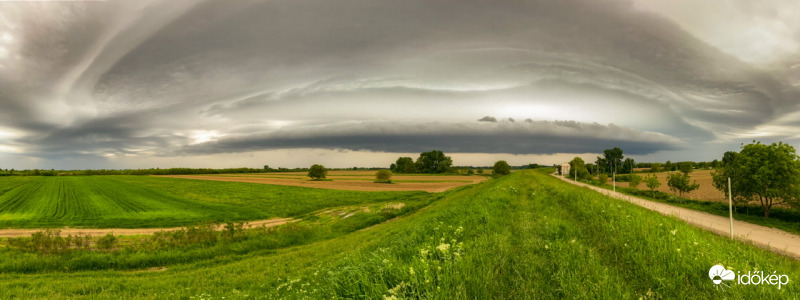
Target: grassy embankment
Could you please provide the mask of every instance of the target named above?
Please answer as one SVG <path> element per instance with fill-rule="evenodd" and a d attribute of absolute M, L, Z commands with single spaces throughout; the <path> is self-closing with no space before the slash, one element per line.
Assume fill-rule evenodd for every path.
<path fill-rule="evenodd" d="M 788 298 L 798 296 L 800 289 L 794 282 L 800 275 L 800 262 L 768 251 L 707 232 L 675 219 L 565 183 L 542 173 L 525 171 L 477 185 L 447 192 L 442 199 L 413 214 L 335 238 L 295 247 L 282 248 L 272 252 L 252 252 L 234 260 L 224 256 L 201 262 L 171 265 L 163 272 L 92 271 L 31 274 L 0 274 L 0 297 L 47 298 L 77 297 L 104 298 L 279 298 L 440 298 L 444 299 L 461 298 L 614 298 Z M 788 275 L 792 281 L 780 289 L 771 285 L 748 286 L 735 285 L 725 292 L 717 290 L 708 277 L 708 269 L 717 263 L 737 271 L 760 270 Z"/>
<path fill-rule="evenodd" d="M 763 216 L 763 208 L 758 204 L 740 204 L 734 206 L 734 219 L 760 225 L 779 229 L 796 234 L 800 234 L 800 210 L 787 207 L 773 207 L 770 211 L 770 215 L 768 219 Z M 642 189 L 643 183 L 637 189 L 631 188 L 627 182 L 617 182 L 616 192 L 619 192 L 653 201 L 661 202 L 680 207 L 691 209 L 729 218 L 729 204 L 724 202 L 697 200 L 685 198 L 673 194 L 657 191 L 652 192 L 646 188 Z M 581 182 L 612 190 L 613 186 L 609 184 L 600 185 L 596 180 L 578 180 Z"/>

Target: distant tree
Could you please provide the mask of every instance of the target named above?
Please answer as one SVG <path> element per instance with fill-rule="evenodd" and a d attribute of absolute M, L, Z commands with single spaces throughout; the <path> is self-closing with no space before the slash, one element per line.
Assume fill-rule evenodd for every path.
<path fill-rule="evenodd" d="M 680 162 L 676 164 L 678 170 L 686 175 L 690 174 L 694 169 L 694 162 Z"/>
<path fill-rule="evenodd" d="M 502 160 L 500 160 L 495 163 L 493 167 L 493 171 L 492 174 L 494 175 L 501 176 L 510 174 L 511 170 L 509 165 L 506 161 Z"/>
<path fill-rule="evenodd" d="M 602 185 L 606 184 L 608 180 L 608 176 L 605 174 L 600 174 L 598 177 L 598 181 L 600 185 Z"/>
<path fill-rule="evenodd" d="M 623 161 L 622 166 L 623 164 L 622 173 L 629 174 L 633 173 L 635 166 L 635 161 L 631 158 L 627 158 Z"/>
<path fill-rule="evenodd" d="M 661 186 L 661 184 L 655 174 L 651 174 L 644 179 L 644 182 L 646 185 L 651 191 L 651 195 L 654 199 L 655 198 L 654 193 L 655 189 L 656 189 Z"/>
<path fill-rule="evenodd" d="M 480 168 L 477 170 L 478 175 L 479 174 L 483 174 L 484 172 L 484 170 Z"/>
<path fill-rule="evenodd" d="M 579 157 L 575 157 L 574 159 L 569 162 L 570 166 L 569 178 L 575 178 L 576 176 L 576 171 L 577 173 L 577 177 L 583 179 L 589 178 L 590 176 L 588 171 L 583 160 Z"/>
<path fill-rule="evenodd" d="M 620 148 L 616 147 L 604 150 L 604 160 L 608 165 L 606 169 L 608 173 L 616 172 L 619 173 L 619 170 L 622 166 L 622 161 L 624 157 L 623 152 Z"/>
<path fill-rule="evenodd" d="M 607 161 L 603 158 L 601 157 L 597 157 L 595 163 L 596 169 L 596 173 L 604 173 L 608 172 L 608 165 Z"/>
<path fill-rule="evenodd" d="M 720 166 L 720 162 L 716 159 L 715 159 L 708 165 L 713 169 L 715 169 L 719 167 Z"/>
<path fill-rule="evenodd" d="M 652 173 L 656 173 L 661 172 L 661 164 L 659 163 L 654 163 L 650 165 L 652 166 L 651 167 L 650 172 Z"/>
<path fill-rule="evenodd" d="M 758 200 L 762 207 L 765 218 L 769 217 L 769 213 L 774 205 L 788 204 L 798 207 L 800 194 L 800 161 L 793 147 L 781 142 L 768 145 L 755 142 L 743 146 L 739 153 L 726 152 L 723 158 L 723 167 L 712 173 L 714 186 L 727 194 L 727 177 L 731 178 L 731 184 L 732 196 L 740 201 Z"/>
<path fill-rule="evenodd" d="M 586 168 L 590 175 L 596 175 L 596 166 L 597 165 L 589 163 L 591 164 L 586 164 Z"/>
<path fill-rule="evenodd" d="M 313 178 L 311 179 L 316 180 L 325 179 L 327 174 L 327 169 L 323 166 L 318 164 L 314 164 L 309 168 L 308 177 Z"/>
<path fill-rule="evenodd" d="M 452 164 L 452 160 L 449 156 L 445 156 L 444 152 L 437 150 L 431 150 L 433 151 L 425 152 L 421 153 L 415 164 L 420 172 L 427 173 L 443 173 L 447 172 L 450 168 Z"/>
<path fill-rule="evenodd" d="M 264 170 L 269 170 L 269 168 L 270 170 L 269 165 L 264 165 L 263 169 L 264 167 Z"/>
<path fill-rule="evenodd" d="M 684 192 L 685 193 L 690 192 L 699 188 L 699 184 L 695 181 L 689 184 L 689 176 L 687 173 L 679 172 L 677 173 L 673 173 L 668 175 L 667 181 L 668 185 L 673 192 L 677 191 L 682 198 Z"/>
<path fill-rule="evenodd" d="M 375 182 L 378 183 L 391 183 L 392 172 L 384 169 L 385 170 L 380 170 L 375 174 L 376 178 Z"/>
<path fill-rule="evenodd" d="M 629 186 L 635 189 L 639 186 L 638 185 L 642 182 L 642 177 L 636 174 L 630 174 L 628 178 L 629 178 Z"/>
<path fill-rule="evenodd" d="M 397 167 L 396 163 L 392 163 L 390 166 L 390 171 L 395 172 L 397 172 Z"/>
<path fill-rule="evenodd" d="M 399 157 L 396 162 L 395 161 L 393 172 L 400 173 L 415 173 L 417 172 L 415 163 L 411 157 Z"/>
<path fill-rule="evenodd" d="M 707 162 L 700 162 L 697 164 L 697 168 L 702 170 L 706 170 L 709 166 L 709 163 Z"/>
<path fill-rule="evenodd" d="M 669 161 L 666 161 L 663 167 L 663 170 L 666 171 L 674 171 L 674 167 L 672 162 L 668 160 Z"/>

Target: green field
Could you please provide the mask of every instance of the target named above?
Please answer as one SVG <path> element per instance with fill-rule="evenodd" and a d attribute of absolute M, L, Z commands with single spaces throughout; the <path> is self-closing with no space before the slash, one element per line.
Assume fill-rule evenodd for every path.
<path fill-rule="evenodd" d="M 368 213 L 357 219 L 331 217 L 323 223 L 319 214 L 307 215 L 307 221 L 320 227 L 293 225 L 238 241 L 220 241 L 211 245 L 182 248 L 190 252 L 216 248 L 214 255 L 182 262 L 166 258 L 152 262 L 167 269 L 136 270 L 99 266 L 93 271 L 45 271 L 32 273 L 4 272 L 0 275 L 0 298 L 109 298 L 248 299 L 297 299 L 348 298 L 355 299 L 408 298 L 461 299 L 600 298 L 604 299 L 713 298 L 797 298 L 800 290 L 794 281 L 800 278 L 800 263 L 793 259 L 701 230 L 676 219 L 551 178 L 543 172 L 526 171 L 442 194 L 442 198 L 420 209 L 411 210 L 388 222 L 372 220 Z M 708 277 L 708 269 L 717 263 L 738 271 L 759 270 L 789 275 L 791 282 L 780 289 L 770 285 L 750 286 L 734 285 L 726 291 L 717 290 Z M 0 250 L 1 258 L 62 261 L 83 257 L 76 253 L 36 258 L 35 254 L 16 254 L 15 249 Z M 126 250 L 105 255 L 132 260 L 155 256 L 158 252 Z M 266 238 L 288 242 L 269 249 L 247 248 L 244 244 Z M 123 177 L 119 182 L 134 181 L 149 188 L 158 188 L 157 183 Z M 353 222 L 338 234 L 323 236 L 345 225 L 337 222 Z M 318 230 L 317 234 L 299 234 L 305 230 Z M 353 230 L 374 223 L 379 224 L 360 230 Z"/>
<path fill-rule="evenodd" d="M 220 222 L 264 219 L 276 217 L 291 217 L 328 207 L 428 197 L 426 192 L 368 192 L 327 190 L 247 183 L 220 182 L 143 176 L 69 176 L 47 177 L 31 177 L 0 177 L 0 227 L 31 228 L 61 227 L 126 228 L 167 227 L 190 225 L 195 223 L 213 221 Z"/>

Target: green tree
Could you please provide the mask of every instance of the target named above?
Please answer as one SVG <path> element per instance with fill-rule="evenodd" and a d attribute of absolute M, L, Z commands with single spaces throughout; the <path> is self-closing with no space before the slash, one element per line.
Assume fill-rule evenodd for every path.
<path fill-rule="evenodd" d="M 391 183 L 392 172 L 389 170 L 387 170 L 383 169 L 385 170 L 380 170 L 375 174 L 376 178 L 375 182 L 378 183 Z"/>
<path fill-rule="evenodd" d="M 590 177 L 589 172 L 586 167 L 585 163 L 580 157 L 576 157 L 569 162 L 570 166 L 570 170 L 569 175 L 570 178 L 575 178 L 577 173 L 577 178 L 585 179 Z"/>
<path fill-rule="evenodd" d="M 495 175 L 501 176 L 510 174 L 511 170 L 509 165 L 506 161 L 502 160 L 500 160 L 495 163 L 493 167 L 493 171 L 492 174 Z"/>
<path fill-rule="evenodd" d="M 769 217 L 770 210 L 774 205 L 787 204 L 797 206 L 800 193 L 800 161 L 793 147 L 781 142 L 768 145 L 755 142 L 744 146 L 739 153 L 735 154 L 726 152 L 723 161 L 725 165 L 712 174 L 714 186 L 727 194 L 727 177 L 731 178 L 731 184 L 732 196 L 741 202 L 748 202 L 752 200 L 758 200 L 762 207 L 765 217 Z"/>
<path fill-rule="evenodd" d="M 642 177 L 636 174 L 630 174 L 628 178 L 629 178 L 629 186 L 635 189 L 639 186 L 638 185 L 642 182 Z"/>
<path fill-rule="evenodd" d="M 646 185 L 651 191 L 651 196 L 655 199 L 654 190 L 661 186 L 661 184 L 655 174 L 651 174 L 644 179 L 644 182 Z"/>
<path fill-rule="evenodd" d="M 607 165 L 606 167 L 607 173 L 615 172 L 619 173 L 621 167 L 622 169 L 623 152 L 620 148 L 616 147 L 604 150 L 604 160 Z"/>
<path fill-rule="evenodd" d="M 682 162 L 676 163 L 677 167 L 678 170 L 683 173 L 687 175 L 691 173 L 694 169 L 694 163 L 689 161 L 690 162 Z"/>
<path fill-rule="evenodd" d="M 710 167 L 713 169 L 717 169 L 719 167 L 720 163 L 717 159 L 715 159 L 710 163 Z"/>
<path fill-rule="evenodd" d="M 631 158 L 627 158 L 623 161 L 622 166 L 622 173 L 629 174 L 633 173 L 635 166 L 635 161 Z"/>
<path fill-rule="evenodd" d="M 668 161 L 665 162 L 663 169 L 665 171 L 674 171 L 674 166 L 672 162 L 668 160 Z"/>
<path fill-rule="evenodd" d="M 661 164 L 659 163 L 654 163 L 650 165 L 652 166 L 651 167 L 650 172 L 652 173 L 656 173 L 661 172 Z"/>
<path fill-rule="evenodd" d="M 309 168 L 308 177 L 313 178 L 311 179 L 316 180 L 325 179 L 327 174 L 327 169 L 323 166 L 318 164 L 314 164 Z"/>
<path fill-rule="evenodd" d="M 391 170 L 397 173 L 413 173 L 417 172 L 415 163 L 411 157 L 399 157 L 395 163 L 394 165 L 395 167 Z"/>
<path fill-rule="evenodd" d="M 682 198 L 684 192 L 685 193 L 690 192 L 699 188 L 699 184 L 695 181 L 689 184 L 689 175 L 682 172 L 674 173 L 668 175 L 667 181 L 668 185 L 673 192 L 677 191 Z"/>
<path fill-rule="evenodd" d="M 421 172 L 426 173 L 444 173 L 448 171 L 452 165 L 452 160 L 449 156 L 445 156 L 444 152 L 437 150 L 431 150 L 433 151 L 425 152 L 421 153 L 419 157 L 416 162 L 417 169 Z"/>

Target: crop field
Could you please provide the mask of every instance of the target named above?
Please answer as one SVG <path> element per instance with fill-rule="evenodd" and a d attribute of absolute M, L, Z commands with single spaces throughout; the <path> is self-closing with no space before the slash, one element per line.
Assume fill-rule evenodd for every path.
<path fill-rule="evenodd" d="M 720 202 L 727 202 L 724 193 L 718 190 L 713 186 L 711 174 L 712 170 L 695 170 L 689 174 L 690 176 L 690 181 L 696 181 L 701 186 L 696 190 L 684 194 L 684 197 L 689 199 Z M 667 177 L 670 172 L 660 172 L 655 174 L 662 185 L 656 190 L 668 193 L 673 193 L 667 184 Z M 640 189 L 647 190 L 647 187 L 643 183 L 637 188 Z M 627 187 L 628 183 L 620 183 L 621 186 Z M 646 173 L 641 173 L 640 176 L 650 176 Z"/>
<path fill-rule="evenodd" d="M 428 197 L 425 192 L 375 192 L 339 191 L 235 182 L 216 182 L 144 176 L 74 176 L 38 177 L 0 177 L 0 228 L 84 227 L 101 228 L 129 228 L 182 226 L 203 222 L 243 221 L 295 216 L 328 207 Z"/>
<path fill-rule="evenodd" d="M 488 177 L 475 175 L 470 176 L 458 175 L 436 175 L 416 174 L 410 175 L 398 174 L 392 175 L 392 184 L 374 183 L 375 177 L 375 171 L 330 171 L 327 176 L 328 181 L 312 181 L 307 177 L 307 173 L 297 172 L 266 173 L 252 174 L 189 175 L 169 175 L 165 177 L 204 180 L 257 183 L 266 184 L 296 186 L 343 190 L 368 191 L 414 191 L 441 192 L 458 187 L 485 181 Z"/>
<path fill-rule="evenodd" d="M 690 226 L 682 221 L 551 178 L 546 171 L 526 171 L 445 192 L 434 201 L 387 201 L 381 204 L 357 204 L 303 215 L 303 222 L 284 225 L 276 229 L 200 245 L 174 246 L 166 250 L 126 250 L 41 256 L 10 249 L 0 250 L 0 285 L 0 298 L 79 298 L 278 299 L 380 298 L 415 299 L 458 299 L 601 298 L 605 299 L 658 298 L 793 298 L 800 292 L 794 281 L 800 274 L 799 261 Z M 736 271 L 760 270 L 788 275 L 793 281 L 780 289 L 771 285 L 734 285 L 722 292 L 708 277 L 708 269 L 717 263 Z M 118 179 L 124 183 L 151 188 L 178 183 L 191 191 L 199 186 L 186 186 L 183 180 L 150 177 Z M 294 197 L 309 189 L 286 190 L 283 197 Z M 234 184 L 229 182 L 201 182 L 205 184 Z M 341 191 L 313 189 L 327 194 Z"/>

